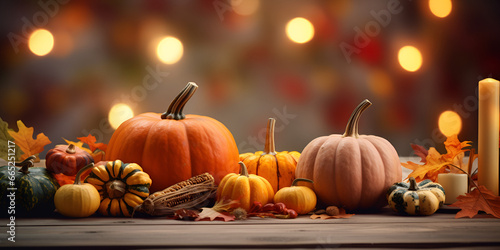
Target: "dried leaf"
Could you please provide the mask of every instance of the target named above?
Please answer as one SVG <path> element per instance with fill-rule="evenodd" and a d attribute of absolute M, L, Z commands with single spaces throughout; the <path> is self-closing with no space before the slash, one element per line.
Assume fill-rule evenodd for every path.
<path fill-rule="evenodd" d="M 90 150 L 85 148 L 83 148 L 83 142 L 80 141 L 76 142 L 68 140 L 64 138 L 62 138 L 68 145 L 72 144 L 81 149 L 86 150 L 89 154 L 90 152 Z"/>
<path fill-rule="evenodd" d="M 19 160 L 23 160 L 27 158 L 32 155 L 36 155 L 38 160 L 38 154 L 44 150 L 44 146 L 51 143 L 48 137 L 41 133 L 37 135 L 36 139 L 33 139 L 33 135 L 34 129 L 33 127 L 26 127 L 24 123 L 19 119 L 17 123 L 19 131 L 17 132 L 12 131 L 8 131 L 10 135 L 14 138 L 14 142 L 18 145 L 23 152 Z"/>
<path fill-rule="evenodd" d="M 88 136 L 84 137 L 76 137 L 82 142 L 88 144 L 91 152 L 93 152 L 97 149 L 99 149 L 106 152 L 107 144 L 101 143 L 96 143 L 96 139 L 93 135 L 89 134 Z"/>
<path fill-rule="evenodd" d="M 8 142 L 14 142 L 14 138 L 10 135 L 8 131 L 12 131 L 12 130 L 8 128 L 8 123 L 4 121 L 0 118 L 0 158 L 4 159 L 8 162 L 9 152 L 9 145 L 13 144 Z M 16 144 L 14 148 L 10 147 L 11 149 L 11 155 L 13 154 L 12 149 L 14 149 L 14 155 L 16 159 L 20 159 L 19 158 L 22 152 L 19 148 L 20 147 Z"/>
<path fill-rule="evenodd" d="M 421 157 L 421 161 L 422 163 L 426 163 L 426 158 L 428 154 L 428 150 L 426 149 L 422 146 L 415 144 L 411 144 L 411 146 L 414 151 L 415 155 Z"/>
<path fill-rule="evenodd" d="M 463 162 L 464 153 L 470 149 L 463 149 L 470 146 L 471 142 L 469 141 L 460 142 L 456 135 L 446 138 L 445 145 L 447 153 L 442 155 L 433 147 L 428 150 L 425 159 L 424 164 L 420 165 L 412 162 L 400 163 L 407 168 L 413 170 L 408 176 L 408 178 L 413 177 L 418 181 L 421 181 L 425 179 L 429 179 L 436 183 L 438 174 L 447 172 L 447 171 L 460 173 L 459 171 L 449 165 L 454 165 L 462 168 L 466 168 L 467 164 Z M 423 147 L 416 145 L 411 145 L 417 155 L 422 156 L 424 154 Z"/>
<path fill-rule="evenodd" d="M 459 218 L 466 217 L 472 218 L 477 215 L 479 211 L 483 211 L 497 218 L 500 218 L 500 196 L 496 196 L 493 192 L 489 190 L 484 186 L 481 185 L 469 193 L 465 194 L 465 196 L 462 195 L 458 197 L 456 202 L 448 206 L 461 208 L 462 210 L 457 213 L 455 218 Z"/>
<path fill-rule="evenodd" d="M 61 173 L 58 174 L 52 173 L 51 174 L 56 180 L 60 186 L 66 185 L 69 184 L 73 184 L 75 181 L 75 175 L 71 176 L 65 175 Z M 91 170 L 92 169 L 89 169 L 81 174 L 81 179 L 83 180 L 90 174 Z"/>
<path fill-rule="evenodd" d="M 351 217 L 355 215 L 356 214 L 346 214 L 346 213 L 345 209 L 341 208 L 339 208 L 339 214 L 334 216 L 331 216 L 326 214 L 322 214 L 316 215 L 318 214 L 313 214 L 309 217 L 312 219 L 316 219 L 319 218 L 323 220 L 330 219 L 351 218 L 349 217 Z"/>
<path fill-rule="evenodd" d="M 194 221 L 197 217 L 198 219 L 198 212 L 193 210 L 185 209 L 180 209 L 176 211 L 175 210 L 173 218 L 179 220 L 185 220 Z"/>
<path fill-rule="evenodd" d="M 198 218 L 194 219 L 197 221 L 208 220 L 212 221 L 215 220 L 222 220 L 226 222 L 235 220 L 235 216 L 230 214 L 218 212 L 211 208 L 202 208 L 202 212 L 198 214 Z"/>

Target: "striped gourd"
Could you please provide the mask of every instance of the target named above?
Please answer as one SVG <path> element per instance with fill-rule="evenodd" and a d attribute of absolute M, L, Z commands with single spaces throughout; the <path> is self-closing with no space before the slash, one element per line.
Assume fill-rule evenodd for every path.
<path fill-rule="evenodd" d="M 135 207 L 141 204 L 149 195 L 149 190 L 152 181 L 147 173 L 143 172 L 141 167 L 135 163 L 124 163 L 119 160 L 106 162 L 106 165 L 101 165 L 94 167 L 89 175 L 84 181 L 94 185 L 99 192 L 101 200 L 101 203 L 98 211 L 105 216 L 123 216 L 130 217 Z"/>
<path fill-rule="evenodd" d="M 445 198 L 445 192 L 441 185 L 433 182 L 429 180 L 425 180 L 417 184 L 417 183 L 414 177 L 410 177 L 409 183 L 403 182 L 396 183 L 388 189 L 387 196 L 389 205 L 395 212 L 404 213 L 412 215 L 430 215 L 436 212 L 444 202 Z"/>
<path fill-rule="evenodd" d="M 59 186 L 57 182 L 44 167 L 33 167 L 33 162 L 36 156 L 31 156 L 22 162 L 14 164 L 17 166 L 8 165 L 0 167 L 0 206 L 2 215 L 13 216 L 20 216 L 31 215 L 42 216 L 54 212 L 54 196 Z"/>

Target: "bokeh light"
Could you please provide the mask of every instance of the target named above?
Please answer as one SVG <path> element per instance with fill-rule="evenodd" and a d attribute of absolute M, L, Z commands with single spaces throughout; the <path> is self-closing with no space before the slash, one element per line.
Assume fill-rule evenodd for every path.
<path fill-rule="evenodd" d="M 245 16 L 251 15 L 256 12 L 257 9 L 259 8 L 260 2 L 259 0 L 231 0 L 230 2 L 233 9 L 237 14 Z"/>
<path fill-rule="evenodd" d="M 32 33 L 29 39 L 29 45 L 28 43 L 29 48 L 32 52 L 33 53 L 38 56 L 42 56 L 46 55 L 52 51 L 54 44 L 54 40 L 53 36 L 48 30 L 42 29 L 38 29 Z"/>
<path fill-rule="evenodd" d="M 125 121 L 133 117 L 135 115 L 134 114 L 131 108 L 126 104 L 122 103 L 118 103 L 113 106 L 110 110 L 108 116 L 108 120 L 112 128 L 116 129 Z"/>
<path fill-rule="evenodd" d="M 176 63 L 182 58 L 183 54 L 183 46 L 180 40 L 174 37 L 168 36 L 161 40 L 157 47 L 157 55 L 158 57 L 163 63 L 168 64 L 174 64 Z"/>
<path fill-rule="evenodd" d="M 399 62 L 402 68 L 408 71 L 412 72 L 416 71 L 421 67 L 422 63 L 422 56 L 419 50 L 416 48 L 412 46 L 405 46 L 399 50 L 398 57 Z"/>
<path fill-rule="evenodd" d="M 434 15 L 438 17 L 443 18 L 447 16 L 451 13 L 452 8 L 452 4 L 451 0 L 429 0 L 429 7 L 431 11 Z"/>
<path fill-rule="evenodd" d="M 310 41 L 313 37 L 314 35 L 314 28 L 310 21 L 306 19 L 301 17 L 297 17 L 288 22 L 287 26 L 286 27 L 286 33 L 289 39 L 296 43 L 306 43 Z"/>
<path fill-rule="evenodd" d="M 390 77 L 385 71 L 376 69 L 369 73 L 368 84 L 369 88 L 373 94 L 380 98 L 386 98 L 390 97 L 393 93 L 394 91 L 393 84 Z"/>
<path fill-rule="evenodd" d="M 460 116 L 457 113 L 453 111 L 444 111 L 440 116 L 438 121 L 438 125 L 440 130 L 442 134 L 448 137 L 453 135 L 457 135 L 461 131 L 462 123 Z"/>

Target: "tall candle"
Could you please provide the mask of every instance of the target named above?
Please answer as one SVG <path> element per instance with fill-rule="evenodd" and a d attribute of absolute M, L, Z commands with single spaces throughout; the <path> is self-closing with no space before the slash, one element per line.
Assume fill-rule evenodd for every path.
<path fill-rule="evenodd" d="M 478 183 L 486 187 L 496 195 L 499 195 L 499 110 L 499 81 L 491 78 L 487 78 L 479 82 L 479 101 L 478 134 L 478 152 L 479 156 L 478 165 Z"/>

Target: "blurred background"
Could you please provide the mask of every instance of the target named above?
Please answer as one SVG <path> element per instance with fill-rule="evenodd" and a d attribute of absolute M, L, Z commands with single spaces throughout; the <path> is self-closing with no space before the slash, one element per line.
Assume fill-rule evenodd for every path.
<path fill-rule="evenodd" d="M 199 89 L 185 108 L 186 113 L 210 116 L 222 122 L 233 134 L 241 153 L 263 149 L 267 118 L 276 117 L 276 143 L 278 151 L 293 150 L 301 151 L 311 140 L 319 136 L 343 132 L 350 114 L 363 99 L 368 98 L 373 104 L 364 114 L 360 123 L 360 133 L 382 136 L 394 145 L 402 157 L 412 155 L 410 143 L 438 147 L 442 152 L 445 138 L 438 128 L 438 119 L 447 109 L 454 112 L 463 120 L 458 139 L 477 141 L 477 86 L 479 80 L 489 77 L 498 79 L 500 75 L 500 2 L 492 0 L 478 1 L 456 1 L 442 0 L 420 1 L 391 0 L 387 1 L 292 1 L 235 0 L 171 1 L 93 1 L 41 0 L 37 1 L 1 1 L 1 34 L 0 117 L 17 131 L 16 121 L 21 120 L 29 127 L 35 127 L 35 134 L 42 132 L 49 137 L 54 145 L 64 143 L 62 137 L 72 140 L 92 133 L 98 141 L 107 143 L 119 121 L 144 112 L 164 112 L 171 101 L 189 81 L 197 82 Z"/>

